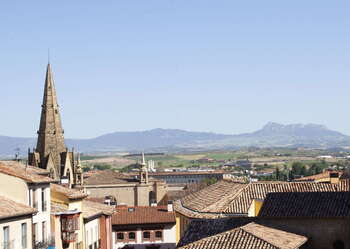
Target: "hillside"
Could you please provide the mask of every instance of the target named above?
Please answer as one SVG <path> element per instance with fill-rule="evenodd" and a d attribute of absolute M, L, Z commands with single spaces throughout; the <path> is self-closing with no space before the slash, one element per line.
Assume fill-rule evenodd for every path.
<path fill-rule="evenodd" d="M 179 149 L 221 149 L 246 146 L 273 147 L 280 146 L 302 146 L 318 148 L 322 148 L 343 146 L 350 146 L 350 137 L 336 131 L 330 130 L 324 126 L 315 124 L 294 124 L 286 125 L 270 122 L 261 129 L 251 133 L 235 135 L 220 134 L 205 132 L 195 132 L 173 129 L 155 129 L 146 131 L 128 132 L 118 132 L 106 134 L 92 139 L 67 139 L 66 142 L 68 147 L 74 147 L 78 150 L 84 152 L 121 151 L 150 150 L 163 149 L 169 151 Z M 26 154 L 27 149 L 35 146 L 36 138 L 23 138 L 0 136 L 0 155 L 14 155 L 16 148 L 20 149 L 22 155 Z"/>

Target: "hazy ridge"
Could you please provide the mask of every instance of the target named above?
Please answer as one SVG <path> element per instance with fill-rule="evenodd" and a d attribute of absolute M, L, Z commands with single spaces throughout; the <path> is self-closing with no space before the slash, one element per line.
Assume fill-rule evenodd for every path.
<path fill-rule="evenodd" d="M 127 132 L 116 132 L 107 134 L 91 139 L 66 139 L 67 147 L 75 147 L 77 151 L 86 152 L 125 151 L 150 150 L 164 150 L 169 151 L 179 149 L 197 149 L 201 150 L 210 149 L 223 149 L 236 147 L 249 146 L 265 147 L 288 146 L 293 147 L 300 146 L 320 148 L 350 146 L 350 137 L 339 132 L 331 130 L 324 126 L 316 124 L 295 124 L 285 125 L 271 122 L 255 132 L 236 135 L 220 134 L 205 132 L 194 132 L 175 129 L 161 129 L 159 128 L 145 131 Z M 25 155 L 28 148 L 35 147 L 36 142 L 36 138 L 28 138 L 0 136 L 0 155 L 14 155 L 18 147 L 21 154 Z"/>

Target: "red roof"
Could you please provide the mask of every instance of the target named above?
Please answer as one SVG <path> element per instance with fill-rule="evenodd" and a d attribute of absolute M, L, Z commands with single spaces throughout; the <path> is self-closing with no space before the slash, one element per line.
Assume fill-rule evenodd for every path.
<path fill-rule="evenodd" d="M 125 225 L 148 224 L 172 223 L 176 223 L 175 216 L 175 212 L 171 212 L 167 211 L 167 207 L 165 206 L 149 207 L 151 206 L 128 206 L 130 207 L 123 206 L 119 206 L 115 209 L 118 211 L 113 214 L 112 219 L 112 225 Z"/>

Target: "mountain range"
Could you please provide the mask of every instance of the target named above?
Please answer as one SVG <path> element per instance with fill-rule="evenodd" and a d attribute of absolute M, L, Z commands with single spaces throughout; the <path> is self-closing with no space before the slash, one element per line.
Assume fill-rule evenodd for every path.
<path fill-rule="evenodd" d="M 107 134 L 91 139 L 66 139 L 66 143 L 68 147 L 75 147 L 78 151 L 87 152 L 137 151 L 143 150 L 154 151 L 190 150 L 224 149 L 251 146 L 262 147 L 302 147 L 322 148 L 350 146 L 350 137 L 339 132 L 331 130 L 322 125 L 314 124 L 295 124 L 285 125 L 277 123 L 269 122 L 262 128 L 254 132 L 236 135 L 209 133 L 211 132 L 193 132 L 175 129 L 161 129 L 159 128 L 145 131 L 127 132 L 116 132 Z M 16 150 L 25 155 L 27 149 L 35 147 L 36 142 L 36 138 L 28 138 L 0 136 L 0 155 L 5 156 L 10 156 L 15 154 Z"/>

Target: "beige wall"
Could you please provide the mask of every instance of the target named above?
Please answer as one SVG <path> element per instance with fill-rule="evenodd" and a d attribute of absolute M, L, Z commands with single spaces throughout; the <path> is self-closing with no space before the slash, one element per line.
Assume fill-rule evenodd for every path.
<path fill-rule="evenodd" d="M 17 202 L 27 205 L 29 205 L 28 197 L 29 193 L 27 183 L 21 179 L 16 177 L 0 173 L 0 193 L 1 195 L 10 199 Z"/>
<path fill-rule="evenodd" d="M 4 220 L 0 220 L 0 246 L 2 249 L 3 237 L 3 228 L 7 226 L 9 227 L 9 238 L 13 246 L 9 248 L 22 248 L 22 231 L 21 227 L 23 223 L 27 223 L 27 249 L 32 249 L 32 226 L 31 215 L 29 216 L 24 217 L 20 217 Z"/>
<path fill-rule="evenodd" d="M 82 199 L 74 200 L 69 200 L 64 194 L 51 190 L 51 202 L 56 203 L 64 205 L 70 210 L 76 210 L 82 212 Z M 78 234 L 77 239 L 77 240 L 74 244 L 82 242 L 83 244 L 83 248 L 85 248 L 84 233 L 84 227 L 83 216 L 84 215 L 80 214 L 79 219 L 79 230 L 75 232 Z M 61 238 L 60 227 L 60 221 L 58 217 L 58 215 L 54 220 L 52 225 L 50 226 L 55 228 L 56 243 L 62 244 Z M 74 243 L 71 243 L 69 247 L 69 248 L 73 248 L 73 244 Z M 57 236 L 58 230 L 59 232 L 59 236 Z M 59 242 L 56 242 L 58 238 Z M 58 247 L 56 246 L 56 248 L 60 248 Z"/>
<path fill-rule="evenodd" d="M 166 195 L 167 189 L 166 184 L 162 183 L 155 182 L 151 182 L 147 184 L 129 184 L 107 185 L 86 185 L 84 186 L 88 194 L 92 197 L 104 198 L 106 196 L 111 195 L 115 197 L 118 204 L 122 203 L 131 206 L 135 206 L 139 205 L 144 206 L 149 206 L 149 194 L 151 191 L 155 191 L 156 197 L 158 204 L 163 200 Z"/>

